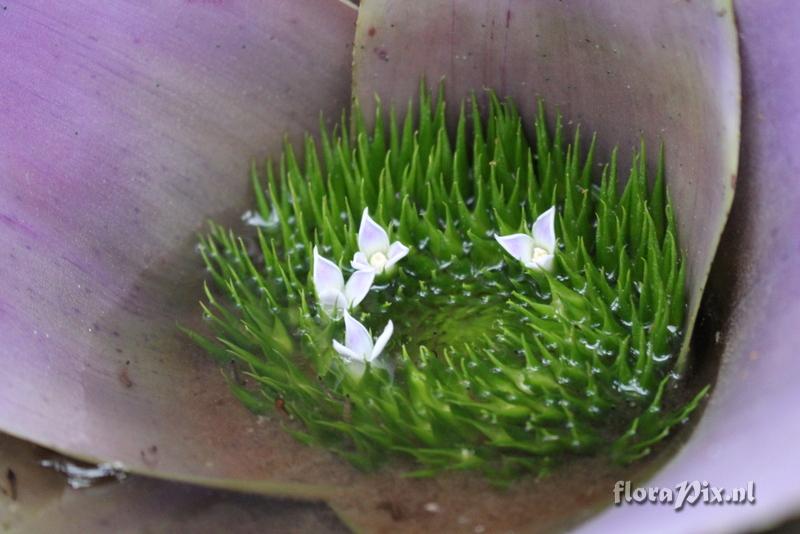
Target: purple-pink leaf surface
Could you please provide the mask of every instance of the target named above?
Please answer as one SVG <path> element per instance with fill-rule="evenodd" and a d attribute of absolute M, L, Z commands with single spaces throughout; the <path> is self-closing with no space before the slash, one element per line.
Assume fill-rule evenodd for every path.
<path fill-rule="evenodd" d="M 195 475 L 268 478 L 262 451 L 281 430 L 254 432 L 258 422 L 231 397 L 219 371 L 176 328 L 198 318 L 203 275 L 200 257 L 193 252 L 197 236 L 209 218 L 231 222 L 250 205 L 249 165 L 279 151 L 285 134 L 296 141 L 303 132 L 318 129 L 320 114 L 336 120 L 349 101 L 351 49 L 356 10 L 348 4 L 327 0 L 248 2 L 10 2 L 0 13 L 0 113 L 0 241 L 3 250 L 0 260 L 0 426 L 8 432 L 75 455 L 123 462 L 132 468 Z M 146 460 L 140 452 L 158 445 L 159 458 Z M 288 438 L 280 446 L 294 445 Z"/>
<path fill-rule="evenodd" d="M 93 2 L 8 1 L 0 12 L 0 381 L 0 430 L 81 458 L 122 462 L 132 471 L 244 490 L 327 498 L 351 525 L 363 530 L 544 529 L 574 521 L 611 500 L 612 481 L 626 472 L 580 463 L 552 482 L 525 480 L 502 492 L 467 474 L 422 481 L 402 479 L 393 468 L 365 475 L 322 451 L 304 447 L 286 435 L 280 413 L 257 419 L 233 399 L 217 366 L 178 332 L 177 323 L 198 326 L 198 300 L 204 275 L 193 245 L 207 218 L 233 224 L 249 206 L 249 163 L 278 153 L 284 134 L 292 140 L 317 128 L 320 115 L 333 120 L 350 104 L 353 44 L 355 95 L 364 102 L 377 92 L 384 101 L 402 107 L 415 92 L 420 75 L 434 82 L 444 75 L 451 98 L 489 87 L 514 98 L 529 118 L 537 96 L 598 136 L 601 157 L 618 143 L 624 153 L 643 137 L 652 148 L 663 138 L 667 151 L 668 184 L 678 215 L 681 242 L 689 257 L 691 307 L 696 310 L 736 185 L 738 195 L 709 280 L 711 324 L 720 327 L 712 353 L 721 354 L 720 376 L 708 406 L 685 446 L 648 483 L 666 485 L 697 478 L 728 487 L 757 482 L 757 506 L 697 506 L 678 514 L 665 506 L 624 506 L 606 511 L 583 526 L 588 532 L 614 529 L 705 531 L 757 527 L 799 511 L 800 493 L 791 477 L 800 467 L 791 446 L 800 433 L 792 408 L 798 401 L 797 325 L 800 320 L 800 246 L 796 237 L 800 215 L 800 161 L 794 148 L 800 143 L 800 44 L 792 26 L 800 10 L 791 0 L 740 0 L 736 5 L 743 84 L 742 159 L 737 171 L 739 120 L 739 60 L 732 5 L 719 1 L 558 1 L 363 2 L 360 11 L 337 0 Z"/>

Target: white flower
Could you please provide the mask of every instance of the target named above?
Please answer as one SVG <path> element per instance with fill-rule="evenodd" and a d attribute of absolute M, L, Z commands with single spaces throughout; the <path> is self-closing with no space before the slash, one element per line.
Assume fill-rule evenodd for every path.
<path fill-rule="evenodd" d="M 333 346 L 334 350 L 350 362 L 357 362 L 366 363 L 371 362 L 379 356 L 387 344 L 393 333 L 393 322 L 389 320 L 384 330 L 378 338 L 373 342 L 372 336 L 365 326 L 345 311 L 344 315 L 345 325 L 345 341 L 344 345 L 333 339 Z"/>
<path fill-rule="evenodd" d="M 339 319 L 345 311 L 356 306 L 364 299 L 372 285 L 375 275 L 374 271 L 355 271 L 345 285 L 342 272 L 337 265 L 319 255 L 317 247 L 314 247 L 313 280 L 320 306 L 327 315 L 334 319 Z"/>
<path fill-rule="evenodd" d="M 368 215 L 368 207 L 363 212 L 358 235 L 359 250 L 354 256 L 351 262 L 352 267 L 357 270 L 373 270 L 377 275 L 392 268 L 397 262 L 408 254 L 409 248 L 397 241 L 390 245 L 388 233 Z"/>
<path fill-rule="evenodd" d="M 554 223 L 555 207 L 553 206 L 538 217 L 532 227 L 532 235 L 516 234 L 505 236 L 495 235 L 495 239 L 512 256 L 523 263 L 526 267 L 536 270 L 552 271 L 554 262 L 556 240 Z"/>

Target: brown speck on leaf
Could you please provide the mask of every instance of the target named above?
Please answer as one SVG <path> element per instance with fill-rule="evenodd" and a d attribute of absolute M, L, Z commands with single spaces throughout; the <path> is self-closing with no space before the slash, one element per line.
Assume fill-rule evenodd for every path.
<path fill-rule="evenodd" d="M 376 28 L 374 27 L 370 27 L 368 30 L 368 36 L 371 37 L 375 36 L 376 32 Z"/>
<path fill-rule="evenodd" d="M 373 51 L 381 60 L 388 62 L 389 60 L 388 53 L 385 49 L 377 47 L 373 49 Z"/>
<path fill-rule="evenodd" d="M 289 415 L 288 412 L 285 407 L 285 403 L 284 399 L 278 397 L 275 401 L 275 406 L 276 410 L 283 412 L 285 415 Z"/>
<path fill-rule="evenodd" d="M 140 453 L 142 460 L 146 465 L 150 467 L 154 467 L 158 462 L 157 453 L 158 453 L 158 449 L 156 445 L 151 446 L 141 450 Z"/>
<path fill-rule="evenodd" d="M 378 503 L 376 508 L 388 512 L 390 516 L 393 521 L 402 521 L 406 515 L 401 505 L 395 501 L 386 500 Z"/>
<path fill-rule="evenodd" d="M 233 378 L 235 383 L 241 386 L 247 385 L 244 378 L 239 371 L 239 368 L 235 360 L 231 360 L 230 362 Z"/>
<path fill-rule="evenodd" d="M 4 490 L 12 501 L 16 501 L 17 497 L 17 477 L 15 472 L 12 468 L 8 468 L 6 472 L 6 478 L 7 486 Z"/>
<path fill-rule="evenodd" d="M 125 367 L 118 373 L 118 379 L 121 384 L 126 388 L 130 388 L 133 386 L 133 382 L 129 376 L 127 367 Z"/>

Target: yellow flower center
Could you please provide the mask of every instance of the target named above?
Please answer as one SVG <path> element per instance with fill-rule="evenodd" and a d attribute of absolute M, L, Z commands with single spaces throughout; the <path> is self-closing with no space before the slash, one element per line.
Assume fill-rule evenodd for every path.
<path fill-rule="evenodd" d="M 378 271 L 382 271 L 384 268 L 388 260 L 387 256 L 381 252 L 376 252 L 371 256 L 369 260 L 369 264 Z"/>
<path fill-rule="evenodd" d="M 534 247 L 532 255 L 532 261 L 538 263 L 544 260 L 550 253 L 546 249 L 539 247 Z"/>

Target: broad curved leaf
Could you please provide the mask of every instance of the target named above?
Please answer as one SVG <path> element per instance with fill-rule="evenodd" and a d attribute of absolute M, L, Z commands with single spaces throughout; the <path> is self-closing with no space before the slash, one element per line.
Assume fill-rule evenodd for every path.
<path fill-rule="evenodd" d="M 681 245 L 688 257 L 689 312 L 686 327 L 686 351 L 705 282 L 732 201 L 738 160 L 740 107 L 739 72 L 735 29 L 730 1 L 682 2 L 597 1 L 511 0 L 399 2 L 371 0 L 360 8 L 354 52 L 354 95 L 365 103 L 378 94 L 383 102 L 402 107 L 414 93 L 422 75 L 431 83 L 444 77 L 449 98 L 454 101 L 487 87 L 515 100 L 532 129 L 537 98 L 543 98 L 550 108 L 558 107 L 567 119 L 598 135 L 598 159 L 607 162 L 612 146 L 619 145 L 622 157 L 621 174 L 626 177 L 626 158 L 642 139 L 652 148 L 665 141 L 668 188 L 676 210 Z"/>
<path fill-rule="evenodd" d="M 128 477 L 121 481 L 97 480 L 91 488 L 72 489 L 67 484 L 67 478 L 54 470 L 38 465 L 44 460 L 63 461 L 58 456 L 37 446 L 0 434 L 0 528 L 5 532 L 58 532 L 62 534 L 92 532 L 226 532 L 236 533 L 260 532 L 265 533 L 346 532 L 329 509 L 320 503 L 305 503 L 212 489 L 136 476 Z"/>
<path fill-rule="evenodd" d="M 215 363 L 192 345 L 176 326 L 198 320 L 203 275 L 200 257 L 192 251 L 207 218 L 235 221 L 250 203 L 249 162 L 279 152 L 285 134 L 296 140 L 302 132 L 318 129 L 320 113 L 335 120 L 349 102 L 352 35 L 356 12 L 349 4 L 328 0 L 272 1 L 264 3 L 202 2 L 116 3 L 11 1 L 0 11 L 0 49 L 13 52 L 0 57 L 0 266 L 0 429 L 78 457 L 120 461 L 132 469 L 195 476 L 271 478 L 285 485 L 304 480 L 317 455 L 298 446 L 277 424 L 258 422 L 231 394 Z M 141 453 L 157 445 L 159 456 L 150 460 Z M 300 448 L 300 456 L 265 451 Z"/>
<path fill-rule="evenodd" d="M 743 505 L 696 505 L 676 514 L 670 506 L 629 506 L 611 509 L 586 526 L 583 532 L 607 532 L 621 528 L 654 532 L 699 531 L 738 532 L 762 530 L 797 516 L 800 506 L 800 492 L 794 475 L 800 470 L 800 459 L 790 445 L 800 440 L 800 421 L 794 408 L 800 401 L 797 326 L 800 322 L 800 247 L 798 243 L 800 212 L 800 155 L 796 149 L 800 144 L 800 64 L 795 60 L 800 50 L 795 21 L 800 17 L 800 5 L 790 0 L 777 1 L 737 0 L 736 11 L 741 40 L 743 84 L 742 159 L 734 205 L 710 279 L 708 305 L 710 316 L 704 319 L 707 352 L 722 359 L 713 395 L 700 423 L 683 449 L 647 485 L 672 487 L 682 481 L 705 480 L 720 488 L 737 488 L 754 481 L 756 503 Z"/>
<path fill-rule="evenodd" d="M 550 490 L 530 480 L 501 495 L 468 477 L 452 476 L 425 482 L 398 480 L 392 471 L 362 477 L 326 454 L 299 446 L 281 430 L 279 417 L 255 419 L 231 396 L 213 364 L 175 331 L 175 321 L 187 322 L 197 315 L 195 300 L 202 275 L 189 251 L 204 218 L 233 220 L 247 203 L 246 161 L 277 151 L 282 133 L 315 129 L 319 110 L 334 118 L 347 103 L 350 42 L 355 12 L 343 3 L 322 0 L 274 1 L 266 9 L 233 2 L 162 3 L 152 6 L 11 2 L 0 15 L 0 47 L 16 52 L 1 56 L 0 191 L 0 375 L 0 428 L 82 457 L 122 461 L 134 470 L 265 491 L 332 495 L 334 490 L 319 485 L 348 486 L 333 498 L 336 509 L 359 527 L 415 529 L 463 524 L 516 528 L 536 518 L 541 528 L 561 521 L 530 505 L 534 491 Z M 537 2 L 534 6 L 479 1 L 458 3 L 459 11 L 422 25 L 422 12 L 407 11 L 402 43 L 390 10 L 380 24 L 360 24 L 355 77 L 362 100 L 377 88 L 386 100 L 404 104 L 421 72 L 437 80 L 442 57 L 449 61 L 448 87 L 466 91 L 488 83 L 532 107 L 536 93 L 623 149 L 637 141 L 640 126 L 648 140 L 665 138 L 672 192 L 692 262 L 693 301 L 695 305 L 730 197 L 735 170 L 738 109 L 735 39 L 728 4 L 608 2 Z M 786 147 L 797 145 L 797 73 L 788 62 L 797 52 L 790 29 L 789 2 L 767 6 L 742 1 L 739 16 L 743 26 L 747 104 L 742 182 L 750 199 L 736 205 L 742 220 L 723 245 L 740 251 L 736 271 L 750 274 L 734 288 L 737 305 L 719 388 L 696 435 L 670 466 L 673 474 L 687 476 L 703 461 L 723 485 L 725 468 L 744 461 L 783 492 L 768 494 L 756 513 L 761 525 L 770 512 L 786 513 L 800 498 L 791 492 L 775 458 L 788 451 L 783 438 L 800 434 L 789 413 L 782 425 L 764 426 L 780 408 L 797 402 L 791 382 L 793 338 L 784 334 L 800 313 L 792 299 L 800 290 L 792 265 L 799 251 L 787 243 L 797 217 L 796 190 L 786 190 L 786 176 L 797 175 L 800 165 Z M 606 500 L 586 488 L 574 492 L 576 507 Z M 754 439 L 777 437 L 768 454 L 753 456 Z M 652 508 L 640 507 L 636 519 L 649 522 Z M 376 16 L 381 3 L 372 0 L 361 7 Z M 428 2 L 424 14 L 429 17 L 444 6 Z M 619 473 L 603 473 L 598 489 Z M 764 432 L 740 432 L 749 423 Z M 599 521 L 617 522 L 617 510 Z M 455 46 L 464 34 L 472 35 L 463 47 Z M 157 458 L 145 453 L 158 444 Z"/>

